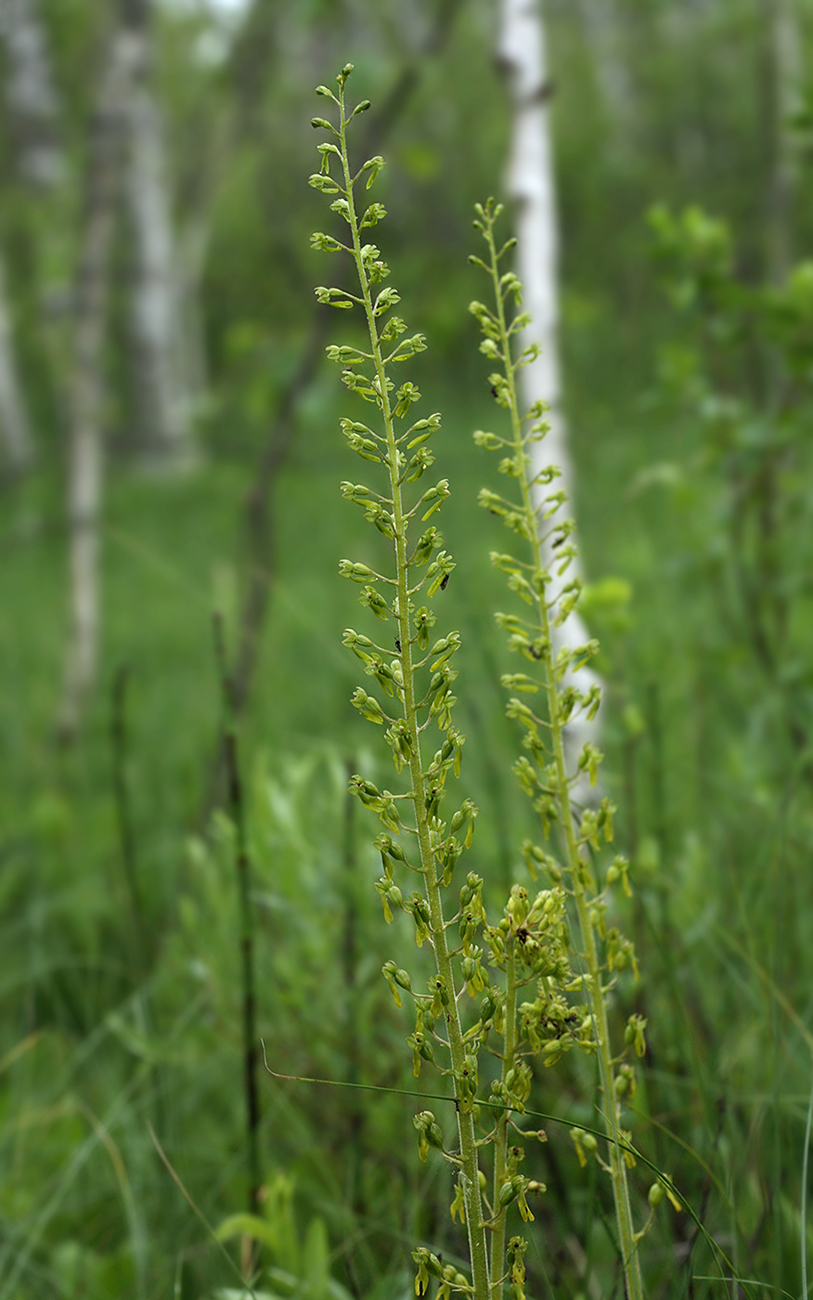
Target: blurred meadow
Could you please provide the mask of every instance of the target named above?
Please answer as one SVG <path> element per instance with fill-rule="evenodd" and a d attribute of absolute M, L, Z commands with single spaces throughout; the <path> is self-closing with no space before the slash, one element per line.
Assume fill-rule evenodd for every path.
<path fill-rule="evenodd" d="M 372 100 L 360 146 L 387 158 L 377 191 L 390 216 L 377 234 L 412 325 L 426 333 L 430 350 L 409 368 L 424 397 L 419 414 L 443 411 L 437 468 L 453 485 L 442 527 L 458 565 L 443 597 L 447 625 L 461 630 L 458 724 L 467 735 L 462 785 L 481 810 L 473 856 L 490 889 L 524 877 L 519 847 L 533 819 L 510 771 L 519 745 L 498 678 L 511 667 L 492 617 L 505 595 L 487 555 L 500 541 L 475 500 L 493 471 L 470 437 L 495 417 L 469 303 L 481 290 L 470 265 L 473 203 L 504 194 L 512 115 L 497 56 L 498 0 L 0 0 L 0 1300 L 241 1296 L 247 1209 L 262 1205 L 259 1293 L 308 1300 L 409 1300 L 416 1242 L 462 1257 L 466 1233 L 449 1219 L 450 1177 L 439 1161 L 418 1161 L 411 1096 L 438 1083 L 415 1078 L 381 963 L 414 947 L 404 927 L 382 924 L 372 822 L 346 795 L 349 773 L 393 776 L 350 698 L 359 673 L 341 642 L 358 591 L 337 577 L 340 558 L 370 559 L 369 532 L 337 490 L 356 470 L 337 426 L 354 405 L 323 356 L 326 342 L 354 339 L 354 325 L 314 301 L 327 273 L 308 236 L 331 219 L 306 179 L 317 167 L 314 87 L 353 60 L 355 94 Z M 586 588 L 582 606 L 605 682 L 602 783 L 618 807 L 616 848 L 630 857 L 633 892 L 622 921 L 636 942 L 641 978 L 618 986 L 617 1016 L 646 1015 L 648 1048 L 629 1115 L 636 1144 L 677 1186 L 745 1282 L 726 1281 L 696 1220 L 664 1203 L 642 1247 L 646 1295 L 659 1298 L 807 1297 L 806 1155 L 813 1066 L 813 607 L 813 259 L 813 10 L 808 0 L 543 0 L 558 216 L 561 361 Z M 536 1076 L 532 1106 L 553 1117 L 533 1175 L 548 1186 L 529 1227 L 528 1294 L 558 1300 L 623 1300 L 603 1179 L 577 1161 L 566 1125 L 592 1122 L 580 1063 L 566 1061 Z M 279 1080 L 257 1069 L 259 1114 L 247 1129 L 241 955 L 247 903 L 254 945 L 256 1029 L 278 1074 L 375 1085 L 381 1092 Z M 88 660 L 75 582 L 82 555 L 96 556 L 98 639 Z M 234 728 L 244 820 L 231 798 L 222 735 Z M 246 901 L 235 865 L 242 835 L 250 869 Z M 631 1170 L 643 1205 L 651 1178 Z"/>

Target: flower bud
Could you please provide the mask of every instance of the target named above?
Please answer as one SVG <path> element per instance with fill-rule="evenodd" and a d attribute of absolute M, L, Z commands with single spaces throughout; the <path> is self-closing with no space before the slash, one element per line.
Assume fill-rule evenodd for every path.
<path fill-rule="evenodd" d="M 489 990 L 485 995 L 481 1001 L 480 1008 L 480 1013 L 481 1023 L 486 1024 L 492 1018 L 495 1008 L 495 1001 L 493 996 Z"/>
<path fill-rule="evenodd" d="M 450 824 L 450 830 L 453 835 L 458 831 L 465 822 L 467 818 L 467 814 L 466 810 L 461 808 L 453 814 Z"/>
<path fill-rule="evenodd" d="M 519 927 L 524 922 L 530 912 L 530 905 L 527 891 L 522 885 L 513 885 L 511 889 L 511 895 L 507 905 L 507 911 L 514 925 Z"/>

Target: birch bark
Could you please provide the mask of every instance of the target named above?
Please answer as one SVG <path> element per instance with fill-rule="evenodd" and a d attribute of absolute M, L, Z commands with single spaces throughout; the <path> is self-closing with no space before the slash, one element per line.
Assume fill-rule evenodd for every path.
<path fill-rule="evenodd" d="M 134 266 L 131 307 L 132 354 L 137 426 L 136 439 L 140 455 L 160 469 L 175 469 L 189 464 L 194 458 L 190 432 L 190 391 L 185 379 L 179 258 L 174 233 L 162 115 L 150 84 L 151 48 L 150 6 L 147 0 L 131 2 L 134 35 L 141 43 L 137 80 L 132 89 L 127 110 L 128 156 L 126 198 L 133 236 Z"/>
<path fill-rule="evenodd" d="M 140 55 L 140 46 L 131 29 L 124 25 L 114 33 L 102 75 L 88 148 L 83 226 L 73 296 L 74 315 L 68 400 L 68 507 L 70 580 L 69 621 L 62 696 L 57 723 L 58 736 L 67 743 L 76 737 L 97 670 L 100 612 L 99 587 L 99 521 L 102 492 L 102 448 L 101 425 L 103 389 L 102 367 L 104 330 L 109 284 L 109 262 L 121 174 L 126 109 Z"/>
<path fill-rule="evenodd" d="M 53 82 L 45 32 L 37 0 L 2 0 L 0 7 L 0 36 L 6 48 L 8 59 L 5 95 L 15 134 L 21 172 L 26 180 L 35 185 L 50 186 L 61 180 L 64 173 L 65 161 L 56 129 L 57 115 L 57 97 Z"/>
<path fill-rule="evenodd" d="M 7 468 L 14 475 L 22 474 L 32 465 L 34 453 L 27 412 L 18 375 L 13 344 L 11 309 L 7 295 L 4 266 L 0 261 L 0 436 Z"/>
<path fill-rule="evenodd" d="M 536 0 L 503 0 L 498 56 L 506 76 L 513 113 L 513 135 L 507 187 L 516 212 L 517 272 L 524 285 L 523 309 L 531 314 L 531 322 L 520 338 L 521 349 L 537 343 L 542 355 L 520 372 L 521 397 L 526 409 L 541 399 L 548 404 L 549 432 L 543 442 L 535 444 L 534 474 L 553 463 L 561 470 L 561 485 L 568 494 L 571 516 L 574 509 L 574 478 L 562 405 L 559 351 L 558 228 L 543 20 Z M 586 741 L 598 741 L 598 722 L 578 719 L 568 726 L 566 735 L 568 766 L 572 771 Z M 555 649 L 580 647 L 590 639 L 581 616 L 574 610 L 561 627 L 554 629 Z M 548 599 L 556 600 L 562 588 L 578 571 L 573 561 L 564 578 L 556 578 L 555 556 L 548 545 L 546 559 L 553 576 Z M 571 676 L 572 683 L 584 692 L 600 680 L 586 665 Z"/>
<path fill-rule="evenodd" d="M 53 83 L 44 28 L 36 0 L 4 0 L 0 7 L 0 40 L 6 51 L 5 101 L 20 175 L 28 185 L 39 189 L 52 188 L 62 180 L 64 173 L 64 158 L 57 130 L 57 98 Z M 13 312 L 3 267 L 0 263 L 0 442 L 8 469 L 14 474 L 25 472 L 34 461 L 34 448 L 23 388 L 18 372 L 14 345 Z"/>

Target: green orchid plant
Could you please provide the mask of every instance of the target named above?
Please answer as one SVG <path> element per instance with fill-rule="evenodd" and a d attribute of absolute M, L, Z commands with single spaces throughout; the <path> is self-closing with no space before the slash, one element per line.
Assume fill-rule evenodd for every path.
<path fill-rule="evenodd" d="M 532 1203 L 545 1187 L 522 1170 L 526 1145 L 546 1138 L 526 1114 L 536 1061 L 549 1068 L 574 1049 L 596 1059 L 597 1132 L 572 1129 L 578 1158 L 594 1157 L 611 1176 L 619 1249 L 629 1300 L 643 1297 L 638 1245 L 644 1230 L 635 1231 L 626 1172 L 635 1161 L 620 1109 L 635 1087 L 634 1057 L 644 1054 L 644 1019 L 631 1015 L 619 1050 L 611 1044 L 607 999 L 621 971 L 636 969 L 633 947 L 608 921 L 609 892 L 618 885 L 629 891 L 627 861 L 616 855 L 597 884 L 597 849 L 613 838 L 610 801 L 576 811 L 572 790 L 586 776 L 594 784 L 601 754 L 588 744 L 572 773 L 565 764 L 564 735 L 568 722 L 599 707 L 599 691 L 578 692 L 572 671 L 596 653 L 596 643 L 554 654 L 551 632 L 578 599 L 578 580 L 568 583 L 555 603 L 548 598 L 550 575 L 542 559 L 545 533 L 556 534 L 559 577 L 576 554 L 554 466 L 532 475 L 529 447 L 545 435 L 544 409 L 520 412 L 516 373 L 537 355 L 533 346 L 514 357 L 514 342 L 528 318 L 508 310 L 520 303 L 520 281 L 500 267 L 514 240 L 498 248 L 493 230 L 501 209 L 492 202 L 478 207 L 475 225 L 486 242 L 487 257 L 472 259 L 490 279 L 493 305 L 471 304 L 484 336 L 480 349 L 497 368 L 489 383 L 508 420 L 505 433 L 477 432 L 476 443 L 502 453 L 500 468 L 514 488 L 512 497 L 484 491 L 480 503 L 505 523 L 519 553 L 492 553 L 522 611 L 496 615 L 512 649 L 526 661 L 527 671 L 507 675 L 508 712 L 524 730 L 524 750 L 515 772 L 540 815 L 542 843 L 521 846 L 529 883 L 515 883 L 499 916 L 488 916 L 482 877 L 464 867 L 478 812 L 470 800 L 455 794 L 465 737 L 452 725 L 459 632 L 439 629 L 433 606 L 455 566 L 435 520 L 450 491 L 447 479 L 429 479 L 440 415 L 412 419 L 420 394 L 414 383 L 394 376 L 427 345 L 394 310 L 400 301 L 379 248 L 364 238 L 387 215 L 380 202 L 356 206 L 385 164 L 377 156 L 353 169 L 347 147 L 348 126 L 370 103 L 346 104 L 349 63 L 337 77 L 338 89 L 317 88 L 332 107 L 333 119 L 315 118 L 312 125 L 326 133 L 319 172 L 309 179 L 344 224 L 339 235 L 315 233 L 314 248 L 351 258 L 357 277 L 354 288 L 318 287 L 318 301 L 365 315 L 367 346 L 332 345 L 327 354 L 341 366 L 344 385 L 371 411 L 366 420 L 346 418 L 340 424 L 349 447 L 375 475 L 374 483 L 343 482 L 340 491 L 388 541 L 390 565 L 381 572 L 364 563 L 343 559 L 339 571 L 361 588 L 360 602 L 374 619 L 367 632 L 347 629 L 343 641 L 363 665 L 365 680 L 352 697 L 358 711 L 382 730 L 394 761 L 397 789 L 383 789 L 357 774 L 351 787 L 383 827 L 375 842 L 383 868 L 377 884 L 387 922 L 399 911 L 411 916 L 417 944 L 430 947 L 435 969 L 424 988 L 392 960 L 382 969 L 398 1007 L 407 999 L 415 1016 L 409 1042 L 416 1076 L 426 1064 L 448 1080 L 457 1132 L 446 1133 L 433 1112 L 421 1111 L 414 1120 L 422 1160 L 434 1149 L 451 1165 L 457 1178 L 451 1212 L 466 1224 L 470 1276 L 423 1247 L 414 1251 L 416 1296 L 464 1294 L 478 1300 L 523 1300 L 526 1240 L 514 1228 L 533 1219 Z M 650 1196 L 651 1212 L 663 1192 L 656 1182 Z"/>

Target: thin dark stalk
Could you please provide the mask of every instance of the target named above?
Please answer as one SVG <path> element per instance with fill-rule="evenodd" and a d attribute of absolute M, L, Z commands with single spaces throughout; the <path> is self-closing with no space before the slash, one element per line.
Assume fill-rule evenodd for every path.
<path fill-rule="evenodd" d="M 117 668 L 112 682 L 109 726 L 111 781 L 122 869 L 129 900 L 131 921 L 129 938 L 132 954 L 133 982 L 138 989 L 136 1003 L 147 1037 L 154 1036 L 155 1024 L 147 980 L 151 961 L 151 946 L 150 932 L 139 883 L 139 857 L 132 812 L 131 790 L 127 772 L 130 750 L 127 705 L 131 675 L 129 665 L 123 664 Z M 167 1116 L 166 1101 L 169 1094 L 165 1086 L 164 1066 L 156 1059 L 150 1067 L 154 1124 L 159 1133 L 165 1133 Z"/>
<path fill-rule="evenodd" d="M 691 1263 L 692 1254 L 706 1219 L 713 1180 L 712 1166 L 718 1152 L 723 1130 L 726 1112 L 726 1098 L 722 1096 L 717 1099 L 718 1119 L 709 1162 L 709 1170 L 703 1188 L 701 1202 L 693 1232 L 689 1240 L 685 1261 L 685 1269 L 689 1280 L 687 1296 L 689 1300 L 695 1300 L 695 1278 Z"/>
<path fill-rule="evenodd" d="M 247 1206 L 249 1214 L 259 1214 L 261 1205 L 260 1105 L 259 1101 L 254 954 L 254 928 L 250 892 L 250 865 L 247 841 L 244 792 L 241 778 L 234 703 L 234 684 L 228 672 L 222 617 L 214 615 L 215 648 L 220 677 L 224 712 L 223 735 L 223 759 L 227 782 L 227 801 L 235 836 L 235 859 L 239 905 L 239 934 L 241 965 L 244 1079 L 246 1118 Z M 257 1263 L 255 1245 L 244 1255 L 244 1272 L 247 1277 L 253 1273 Z"/>
<path fill-rule="evenodd" d="M 137 970 L 140 978 L 144 977 L 148 956 L 148 938 L 138 885 L 137 849 L 132 817 L 127 771 L 129 743 L 126 709 L 130 671 L 128 665 L 120 665 L 114 676 L 111 693 L 110 734 L 111 762 L 111 780 L 122 866 L 130 904 Z"/>

